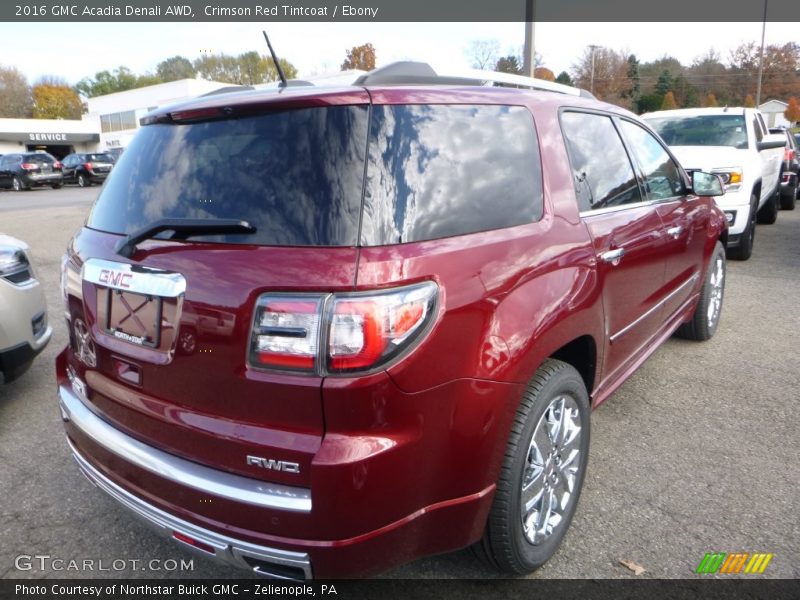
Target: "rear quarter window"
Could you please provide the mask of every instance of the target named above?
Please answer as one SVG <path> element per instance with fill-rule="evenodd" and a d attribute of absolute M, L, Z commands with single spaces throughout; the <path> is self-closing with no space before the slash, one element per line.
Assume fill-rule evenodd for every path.
<path fill-rule="evenodd" d="M 361 243 L 368 246 L 392 244 L 429 240 L 530 223 L 541 218 L 543 208 L 541 170 L 538 142 L 532 116 L 525 107 L 484 105 L 388 105 L 374 107 L 370 129 L 367 175 Z"/>

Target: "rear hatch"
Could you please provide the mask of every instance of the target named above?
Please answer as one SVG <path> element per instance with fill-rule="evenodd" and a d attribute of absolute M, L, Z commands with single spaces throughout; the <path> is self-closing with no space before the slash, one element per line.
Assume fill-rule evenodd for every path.
<path fill-rule="evenodd" d="M 139 132 L 113 170 L 83 227 L 69 249 L 66 274 L 73 350 L 71 364 L 87 386 L 87 399 L 102 417 L 130 435 L 162 450 L 228 471 L 295 486 L 309 486 L 310 463 L 321 442 L 324 427 L 321 400 L 321 376 L 299 372 L 291 359 L 277 368 L 263 369 L 254 353 L 254 324 L 258 329 L 269 298 L 353 289 L 367 136 L 368 95 L 352 90 L 340 93 L 289 93 L 268 98 L 235 94 L 189 108 L 157 115 Z M 79 341 L 88 330 L 93 344 L 89 352 Z M 247 226 L 213 228 L 230 221 Z M 168 228 L 148 229 L 159 222 Z"/>
<path fill-rule="evenodd" d="M 100 175 L 107 174 L 111 171 L 114 163 L 114 159 L 111 155 L 104 153 L 99 153 L 95 154 L 87 154 L 85 157 L 90 169 L 95 173 Z"/>

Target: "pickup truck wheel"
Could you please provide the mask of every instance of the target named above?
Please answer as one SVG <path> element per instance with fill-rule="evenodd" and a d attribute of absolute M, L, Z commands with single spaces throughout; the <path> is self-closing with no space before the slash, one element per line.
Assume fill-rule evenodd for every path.
<path fill-rule="evenodd" d="M 586 470 L 590 433 L 590 405 L 585 385 L 579 373 L 569 364 L 549 358 L 542 365 L 525 390 L 512 426 L 494 499 L 483 537 L 475 551 L 503 572 L 517 574 L 529 573 L 544 564 L 558 549 L 576 510 Z"/>
<path fill-rule="evenodd" d="M 753 248 L 756 224 L 756 219 L 755 208 L 757 205 L 757 198 L 753 193 L 750 200 L 751 205 L 749 217 L 747 225 L 740 237 L 739 245 L 727 250 L 727 257 L 734 260 L 747 260 L 751 257 Z"/>
<path fill-rule="evenodd" d="M 758 223 L 763 224 L 773 224 L 776 222 L 778 214 L 780 201 L 779 196 L 779 192 L 776 190 L 770 197 L 762 208 L 758 212 Z"/>
<path fill-rule="evenodd" d="M 703 341 L 710 339 L 714 334 L 717 328 L 721 312 L 724 293 L 726 269 L 725 252 L 721 243 L 717 242 L 715 249 L 712 255 L 701 292 L 700 298 L 690 321 L 680 326 L 676 333 L 680 337 L 692 340 Z"/>

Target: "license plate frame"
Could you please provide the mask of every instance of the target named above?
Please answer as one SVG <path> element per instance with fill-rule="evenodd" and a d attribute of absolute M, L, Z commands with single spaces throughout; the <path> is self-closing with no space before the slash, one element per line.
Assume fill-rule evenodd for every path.
<path fill-rule="evenodd" d="M 113 288 L 101 288 L 106 295 L 105 318 L 101 325 L 106 333 L 130 344 L 152 348 L 159 348 L 161 343 L 163 312 L 163 299 L 159 296 L 126 291 Z M 148 313 L 152 313 L 152 319 L 147 318 L 145 323 L 139 315 L 145 307 Z M 129 328 L 123 329 L 122 325 L 130 320 L 139 331 L 135 332 Z"/>

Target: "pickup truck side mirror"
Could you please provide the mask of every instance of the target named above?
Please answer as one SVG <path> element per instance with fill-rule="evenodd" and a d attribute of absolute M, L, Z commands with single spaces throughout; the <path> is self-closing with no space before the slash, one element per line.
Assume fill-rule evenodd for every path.
<path fill-rule="evenodd" d="M 724 194 L 724 187 L 720 176 L 713 174 L 700 171 L 692 171 L 692 186 L 694 193 L 700 196 L 720 196 Z"/>
<path fill-rule="evenodd" d="M 760 142 L 757 142 L 757 147 L 758 151 L 785 147 L 787 143 L 787 140 L 785 136 L 781 134 L 769 134 L 764 136 Z"/>

